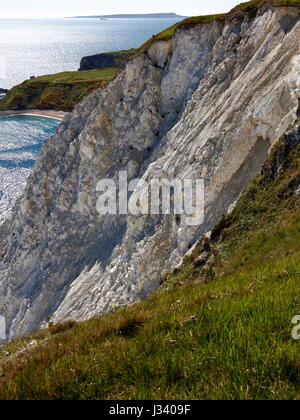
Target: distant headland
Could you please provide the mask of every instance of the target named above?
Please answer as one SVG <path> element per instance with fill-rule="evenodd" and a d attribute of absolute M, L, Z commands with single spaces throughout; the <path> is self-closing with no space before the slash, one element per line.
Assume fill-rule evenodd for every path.
<path fill-rule="evenodd" d="M 128 18 L 126 19 L 133 18 L 149 18 L 153 19 L 158 18 L 156 19 L 167 18 L 177 18 L 182 19 L 188 17 L 186 16 L 182 16 L 175 13 L 154 13 L 150 14 L 125 14 L 105 15 L 84 16 L 79 16 L 67 17 L 70 18 L 92 18 L 107 19 L 112 18 L 110 19 L 123 18 Z"/>

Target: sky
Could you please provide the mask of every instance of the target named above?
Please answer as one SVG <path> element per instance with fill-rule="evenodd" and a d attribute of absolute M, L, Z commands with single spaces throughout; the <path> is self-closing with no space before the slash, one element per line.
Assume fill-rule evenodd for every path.
<path fill-rule="evenodd" d="M 61 17 L 81 15 L 129 13 L 175 12 L 179 14 L 188 16 L 206 14 L 225 12 L 229 10 L 241 1 L 235 0 L 212 0 L 208 1 L 200 0 L 151 0 L 151 2 L 139 0 L 110 0 L 107 2 L 97 0 L 10 0 L 0 0 L 0 18 L 42 18 Z"/>

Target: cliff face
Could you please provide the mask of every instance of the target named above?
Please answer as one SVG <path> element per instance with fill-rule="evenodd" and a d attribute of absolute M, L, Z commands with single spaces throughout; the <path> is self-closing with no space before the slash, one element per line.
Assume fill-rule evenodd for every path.
<path fill-rule="evenodd" d="M 273 143 L 297 120 L 300 94 L 300 65 L 299 46 L 300 24 L 299 9 L 292 7 L 261 8 L 256 17 L 238 16 L 178 29 L 173 39 L 154 43 L 146 53 L 131 60 L 123 71 L 106 88 L 93 92 L 68 116 L 55 135 L 44 146 L 42 155 L 12 216 L 0 229 L 1 270 L 0 277 L 1 292 L 0 307 L 7 320 L 11 338 L 38 328 L 49 314 L 55 322 L 64 319 L 85 319 L 109 311 L 113 305 L 128 304 L 146 297 L 156 289 L 162 274 L 181 261 L 182 257 L 201 234 L 209 231 L 234 202 L 252 177 L 261 167 Z M 139 176 L 146 180 L 157 178 L 205 178 L 205 219 L 202 225 L 189 227 L 172 215 L 151 217 L 99 216 L 96 210 L 96 183 L 103 178 L 116 178 L 120 170 L 128 170 L 129 180 Z"/>

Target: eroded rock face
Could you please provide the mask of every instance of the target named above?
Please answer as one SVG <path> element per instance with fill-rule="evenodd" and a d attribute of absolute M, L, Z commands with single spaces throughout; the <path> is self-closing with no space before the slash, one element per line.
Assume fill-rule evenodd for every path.
<path fill-rule="evenodd" d="M 7 320 L 11 338 L 37 329 L 48 315 L 52 316 L 54 322 L 67 319 L 83 320 L 109 311 L 113 305 L 130 304 L 151 294 L 157 287 L 162 274 L 179 263 L 182 257 L 201 234 L 208 231 L 236 199 L 252 177 L 261 167 L 271 146 L 296 119 L 300 94 L 300 61 L 299 50 L 300 28 L 299 8 L 262 8 L 256 18 L 246 17 L 208 23 L 178 30 L 173 41 L 159 41 L 148 53 L 133 59 L 109 86 L 93 93 L 75 108 L 74 112 L 68 116 L 55 135 L 44 146 L 42 155 L 29 181 L 23 196 L 17 203 L 12 218 L 0 227 L 1 277 L 0 309 Z M 117 178 L 118 171 L 128 170 L 129 180 L 139 176 L 146 180 L 160 177 L 201 178 L 205 180 L 205 220 L 201 226 L 187 226 L 172 215 L 151 217 L 99 216 L 96 210 L 96 183 L 103 178 Z"/>

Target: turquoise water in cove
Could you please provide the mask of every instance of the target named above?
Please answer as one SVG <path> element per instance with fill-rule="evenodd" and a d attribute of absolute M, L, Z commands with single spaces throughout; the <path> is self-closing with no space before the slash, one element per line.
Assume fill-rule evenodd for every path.
<path fill-rule="evenodd" d="M 30 174 L 41 151 L 42 144 L 53 134 L 60 123 L 60 120 L 38 117 L 19 116 L 13 117 L 0 118 L 0 223 L 6 218 L 16 199 L 24 189 L 27 179 Z"/>

